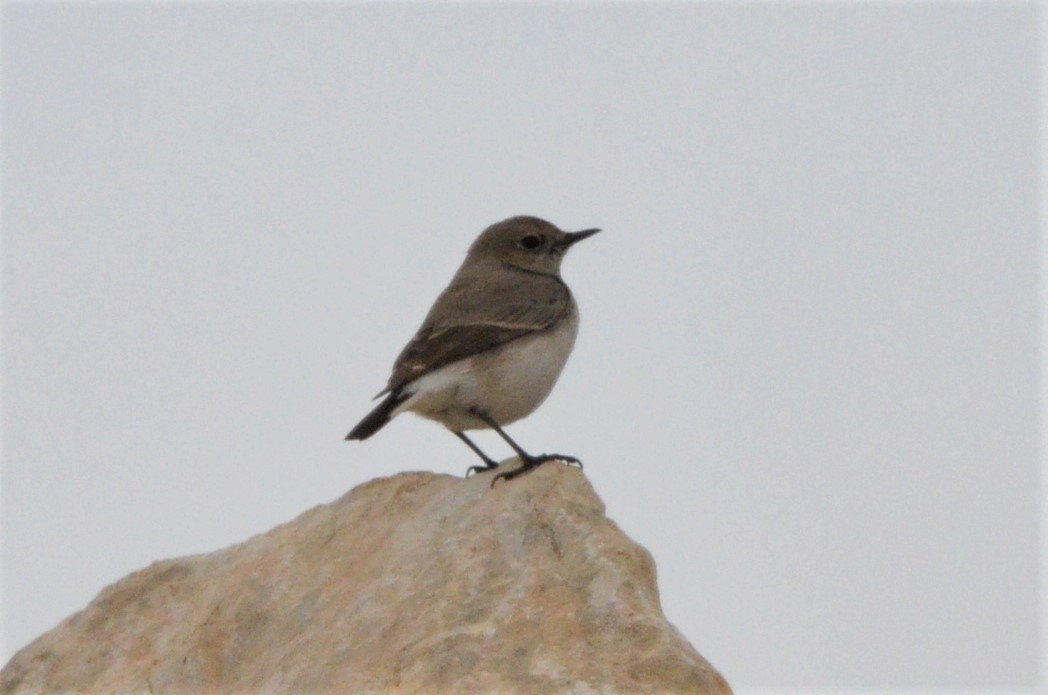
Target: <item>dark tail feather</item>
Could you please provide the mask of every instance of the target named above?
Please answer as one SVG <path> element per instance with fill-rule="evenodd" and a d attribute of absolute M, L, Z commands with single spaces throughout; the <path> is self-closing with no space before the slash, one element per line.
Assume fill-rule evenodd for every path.
<path fill-rule="evenodd" d="M 352 430 L 344 439 L 349 440 L 363 440 L 369 438 L 389 422 L 393 410 L 407 398 L 402 393 L 392 392 L 362 420 Z"/>

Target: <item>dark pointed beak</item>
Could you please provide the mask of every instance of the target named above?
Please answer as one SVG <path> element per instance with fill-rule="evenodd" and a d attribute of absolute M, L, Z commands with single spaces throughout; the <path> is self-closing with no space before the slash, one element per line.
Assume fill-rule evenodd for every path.
<path fill-rule="evenodd" d="M 601 231 L 602 230 L 594 228 L 581 231 L 566 233 L 564 238 L 560 245 L 567 248 L 582 240 L 583 240 Z"/>

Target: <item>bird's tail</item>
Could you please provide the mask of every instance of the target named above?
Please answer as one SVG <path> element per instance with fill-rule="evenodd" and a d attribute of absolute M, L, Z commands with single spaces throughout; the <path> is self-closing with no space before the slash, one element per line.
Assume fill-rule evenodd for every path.
<path fill-rule="evenodd" d="M 363 440 L 369 438 L 390 421 L 393 410 L 408 397 L 404 394 L 395 391 L 390 394 L 352 429 L 345 439 L 350 440 Z"/>

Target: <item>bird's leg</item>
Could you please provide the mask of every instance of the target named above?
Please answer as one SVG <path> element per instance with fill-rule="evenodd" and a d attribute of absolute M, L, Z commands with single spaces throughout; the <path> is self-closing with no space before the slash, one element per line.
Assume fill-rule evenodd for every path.
<path fill-rule="evenodd" d="M 492 488 L 499 479 L 511 480 L 532 470 L 540 465 L 549 461 L 559 460 L 569 464 L 576 464 L 582 469 L 582 463 L 576 457 L 559 454 L 550 454 L 532 455 L 523 450 L 499 425 L 492 417 L 482 410 L 474 407 L 470 412 L 483 421 L 503 438 L 519 456 L 522 462 L 521 466 L 511 471 L 502 472 L 493 477 Z"/>
<path fill-rule="evenodd" d="M 484 452 L 461 431 L 454 431 L 454 434 L 458 437 L 478 455 L 484 462 L 483 466 L 478 465 L 470 466 L 467 470 L 466 477 L 473 473 L 477 473 L 497 468 L 499 464 L 486 455 Z"/>

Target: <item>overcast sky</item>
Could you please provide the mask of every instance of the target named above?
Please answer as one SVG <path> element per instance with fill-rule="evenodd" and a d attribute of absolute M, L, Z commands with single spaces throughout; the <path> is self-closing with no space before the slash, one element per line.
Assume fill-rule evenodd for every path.
<path fill-rule="evenodd" d="M 364 444 L 341 439 L 369 409 L 395 358 L 482 228 L 511 214 L 537 214 L 568 230 L 600 226 L 606 232 L 575 248 L 563 265 L 583 315 L 576 350 L 548 403 L 508 431 L 528 449 L 578 455 L 612 519 L 654 554 L 665 614 L 736 688 L 1031 688 L 1039 667 L 1039 548 L 1038 17 L 1034 3 L 612 6 L 8 4 L 3 16 L 3 660 L 91 600 L 104 586 L 158 559 L 214 550 L 258 534 L 373 477 L 420 469 L 459 475 L 476 460 L 468 449 L 433 423 L 405 415 Z M 496 436 L 477 437 L 493 456 L 509 456 Z"/>

